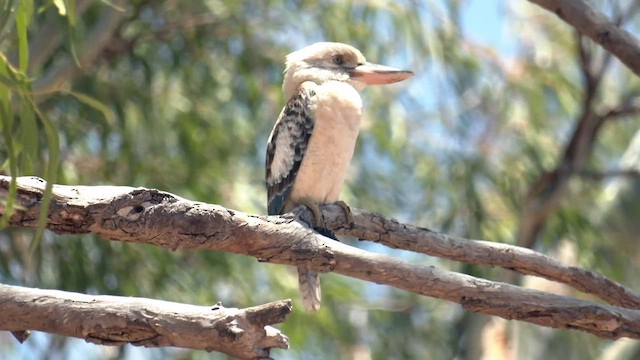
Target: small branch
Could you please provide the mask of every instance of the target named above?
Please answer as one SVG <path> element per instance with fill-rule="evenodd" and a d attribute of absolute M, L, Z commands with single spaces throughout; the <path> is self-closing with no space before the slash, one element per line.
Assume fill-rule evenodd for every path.
<path fill-rule="evenodd" d="M 270 348 L 288 349 L 288 338 L 270 325 L 283 322 L 292 309 L 290 300 L 283 300 L 245 309 L 225 308 L 220 305 L 208 306 L 197 306 L 143 298 L 108 296 L 98 296 L 52 290 L 33 289 L 0 284 L 0 303 L 2 307 L 0 314 L 0 330 L 22 333 L 27 329 L 80 338 L 95 344 L 119 346 L 128 343 L 136 346 L 155 347 L 168 346 L 220 352 L 243 359 L 269 358 Z"/>
<path fill-rule="evenodd" d="M 625 169 L 619 170 L 601 171 L 585 170 L 576 170 L 575 173 L 581 177 L 595 181 L 601 181 L 610 178 L 616 177 L 631 178 L 640 179 L 640 171 L 636 169 Z"/>
<path fill-rule="evenodd" d="M 618 118 L 634 116 L 640 114 L 640 103 L 632 103 L 630 99 L 627 104 L 614 108 L 610 109 L 603 114 L 601 118 L 602 122 L 609 120 L 620 119 Z M 633 97 L 635 99 L 637 95 Z"/>
<path fill-rule="evenodd" d="M 568 187 L 568 183 L 572 176 L 577 175 L 598 179 L 598 173 L 582 171 L 592 151 L 599 132 L 607 122 L 640 114 L 640 105 L 635 101 L 637 94 L 628 94 L 619 105 L 599 113 L 594 109 L 593 100 L 600 80 L 589 75 L 587 67 L 584 63 L 582 68 L 585 80 L 585 90 L 583 112 L 577 121 L 574 131 L 556 168 L 544 173 L 535 181 L 523 202 L 520 219 L 517 244 L 524 247 L 532 247 L 549 217 L 559 207 Z M 624 170 L 599 174 L 607 176 L 635 176 L 632 172 Z M 605 70 L 601 70 L 597 73 L 602 74 Z"/>
<path fill-rule="evenodd" d="M 599 62 L 595 61 L 595 54 L 583 41 L 582 36 L 588 36 L 619 58 L 637 74 L 640 74 L 640 43 L 637 39 L 604 16 L 584 0 L 529 0 L 553 12 L 575 27 L 579 34 L 576 39 L 578 48 L 578 58 L 584 84 L 582 113 L 576 120 L 575 128 L 562 156 L 554 169 L 542 173 L 531 186 L 522 204 L 516 244 L 525 247 L 533 247 L 544 228 L 548 219 L 560 206 L 567 192 L 569 181 L 577 169 L 582 169 L 591 154 L 600 129 L 607 120 L 635 114 L 639 108 L 632 100 L 636 97 L 629 97 L 618 107 L 603 113 L 597 113 L 594 104 L 603 77 L 608 67 L 610 55 L 607 51 Z M 626 19 L 619 16 L 618 22 L 622 23 Z M 630 6 L 629 11 L 635 11 L 634 6 Z"/>
<path fill-rule="evenodd" d="M 410 264 L 389 256 L 367 252 L 323 237 L 313 231 L 293 214 L 266 217 L 246 214 L 219 206 L 190 201 L 168 193 L 140 188 L 109 186 L 70 186 L 54 185 L 47 227 L 59 233 L 95 233 L 112 240 L 145 243 L 172 249 L 183 248 L 232 252 L 252 256 L 262 261 L 306 267 L 321 272 L 333 271 L 344 275 L 391 286 L 427 296 L 453 301 L 470 310 L 550 327 L 579 329 L 606 338 L 632 337 L 640 339 L 640 311 L 594 303 L 490 281 L 426 266 Z M 589 292 L 600 287 L 610 287 L 613 295 L 606 295 L 616 301 L 638 309 L 638 296 L 621 286 L 585 270 L 563 266 L 544 256 L 529 250 L 498 244 L 457 239 L 369 214 L 355 211 L 356 228 L 340 232 L 358 234 L 362 237 L 387 241 L 391 245 L 428 253 L 429 242 L 450 248 L 439 250 L 444 253 L 451 252 L 472 262 L 509 266 L 536 274 L 544 272 L 537 267 L 554 265 L 556 269 L 547 270 L 562 279 L 560 272 L 569 270 L 569 283 L 577 283 Z M 18 210 L 9 221 L 16 226 L 35 227 L 45 182 L 37 177 L 18 178 Z M 323 206 L 326 222 L 336 229 L 345 220 L 337 206 Z M 10 177 L 0 177 L 0 198 L 6 197 Z M 485 254 L 483 260 L 475 260 L 474 252 Z M 0 215 L 5 210 L 0 206 Z"/>
<path fill-rule="evenodd" d="M 582 112 L 576 120 L 576 125 L 562 156 L 554 169 L 543 172 L 533 184 L 523 201 L 520 213 L 520 224 L 518 229 L 516 245 L 532 248 L 544 228 L 548 219 L 560 206 L 567 192 L 570 179 L 576 173 L 576 169 L 582 169 L 592 153 L 598 135 L 602 127 L 608 120 L 634 114 L 638 109 L 634 101 L 635 97 L 629 96 L 617 107 L 611 109 L 607 112 L 597 113 L 595 104 L 602 80 L 610 62 L 609 52 L 605 52 L 601 61 L 596 61 L 594 51 L 583 40 L 582 35 L 586 35 L 582 28 L 567 20 L 578 29 L 577 38 L 577 55 L 583 80 L 583 89 Z M 565 1 L 530 0 L 544 7 L 552 7 L 560 17 L 575 20 L 575 12 L 567 16 L 566 11 L 581 12 L 588 12 L 583 20 L 588 22 L 598 18 L 600 22 L 606 20 L 603 15 L 592 9 L 588 3 L 582 0 L 572 1 Z M 616 24 L 608 23 L 612 27 L 621 31 Z"/>
<path fill-rule="evenodd" d="M 601 12 L 595 8 L 586 0 L 528 0 L 552 12 L 575 28 L 582 34 L 590 38 L 595 42 L 614 55 L 628 67 L 631 71 L 640 76 L 640 42 L 637 38 L 627 31 L 619 27 L 616 23 L 611 21 Z"/>

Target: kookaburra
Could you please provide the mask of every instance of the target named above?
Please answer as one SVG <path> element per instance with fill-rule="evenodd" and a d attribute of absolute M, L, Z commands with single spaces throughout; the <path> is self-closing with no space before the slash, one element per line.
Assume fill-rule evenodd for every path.
<path fill-rule="evenodd" d="M 283 87 L 286 103 L 275 124 L 268 141 L 266 156 L 266 182 L 268 193 L 268 214 L 273 215 L 290 212 L 297 205 L 305 203 L 316 215 L 316 229 L 320 234 L 336 239 L 331 231 L 323 229 L 324 225 L 318 205 L 337 202 L 353 153 L 360 126 L 362 110 L 362 101 L 358 92 L 368 85 L 380 85 L 398 82 L 412 76 L 412 72 L 374 64 L 367 62 L 361 52 L 354 47 L 341 43 L 319 42 L 289 54 L 286 58 Z M 318 274 L 301 264 L 298 269 L 300 291 L 305 309 L 318 310 L 320 306 L 321 294 Z M 350 213 L 345 204 L 341 204 L 349 217 Z"/>

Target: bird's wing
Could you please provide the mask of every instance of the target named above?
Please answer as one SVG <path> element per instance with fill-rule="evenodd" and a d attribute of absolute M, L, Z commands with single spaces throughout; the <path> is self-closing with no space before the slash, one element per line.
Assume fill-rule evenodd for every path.
<path fill-rule="evenodd" d="M 266 183 L 268 195 L 268 215 L 281 214 L 293 186 L 299 168 L 305 154 L 314 125 L 314 120 L 310 107 L 316 93 L 307 86 L 303 85 L 293 97 L 286 104 L 274 126 L 267 145 L 266 162 Z"/>

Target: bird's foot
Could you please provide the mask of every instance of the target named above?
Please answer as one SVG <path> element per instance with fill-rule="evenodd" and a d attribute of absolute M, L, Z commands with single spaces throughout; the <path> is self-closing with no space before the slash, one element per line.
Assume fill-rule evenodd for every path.
<path fill-rule="evenodd" d="M 355 225 L 353 214 L 349 206 L 343 201 L 339 200 L 334 203 L 336 205 L 340 207 L 341 207 L 345 214 L 346 221 L 350 229 L 353 229 Z"/>
<path fill-rule="evenodd" d="M 305 205 L 313 214 L 314 216 L 314 223 L 315 221 L 314 228 L 316 228 L 325 229 L 326 227 L 322 213 L 317 202 L 312 201 L 307 199 L 304 199 L 298 203 Z"/>
<path fill-rule="evenodd" d="M 313 213 L 314 217 L 314 229 L 326 229 L 326 225 L 321 211 L 318 203 L 307 199 L 304 199 L 298 203 L 305 205 Z M 355 225 L 353 214 L 349 206 L 343 201 L 339 200 L 334 203 L 336 205 L 340 207 L 344 212 L 348 228 L 352 229 Z"/>

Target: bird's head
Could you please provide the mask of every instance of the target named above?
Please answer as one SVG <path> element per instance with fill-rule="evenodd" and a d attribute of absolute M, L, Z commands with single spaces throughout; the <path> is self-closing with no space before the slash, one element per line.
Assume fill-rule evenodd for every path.
<path fill-rule="evenodd" d="M 375 64 L 367 62 L 365 58 L 359 50 L 347 44 L 331 42 L 319 42 L 289 54 L 286 59 L 285 77 L 283 87 L 285 98 L 289 99 L 303 82 L 310 81 L 320 84 L 329 81 L 341 81 L 349 83 L 358 91 L 362 89 L 367 85 L 379 85 L 399 82 L 413 75 L 413 72 Z"/>

